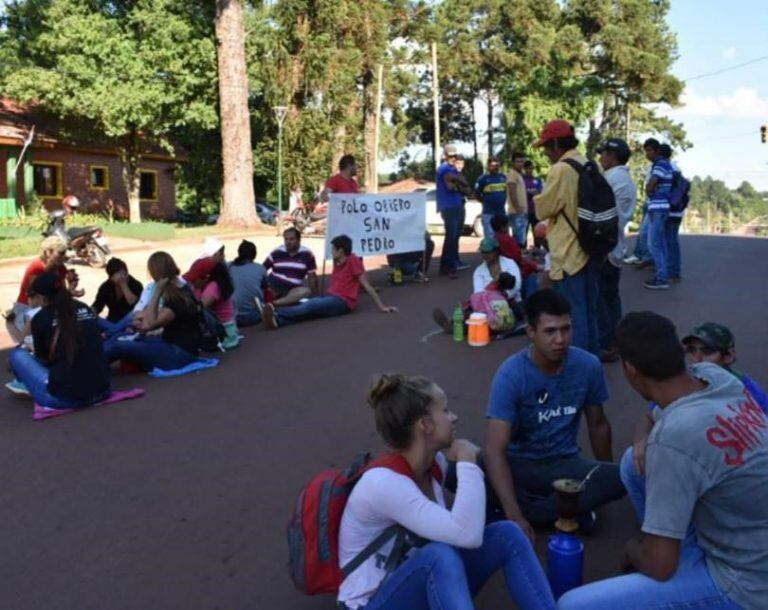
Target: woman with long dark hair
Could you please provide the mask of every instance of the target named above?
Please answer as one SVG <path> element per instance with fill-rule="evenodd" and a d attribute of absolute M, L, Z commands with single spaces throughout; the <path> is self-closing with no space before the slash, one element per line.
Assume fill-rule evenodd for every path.
<path fill-rule="evenodd" d="M 149 305 L 134 317 L 132 325 L 138 332 L 133 335 L 115 337 L 104 343 L 108 361 L 123 360 L 134 362 L 148 372 L 156 368 L 163 370 L 173 370 L 185 367 L 197 360 L 200 340 L 198 307 L 194 296 L 188 287 L 179 279 L 179 270 L 173 258 L 167 252 L 154 252 L 148 260 L 148 271 L 155 283 Z M 160 336 L 156 333 L 148 334 L 154 331 L 160 331 Z"/>
<path fill-rule="evenodd" d="M 341 566 L 349 565 L 388 529 L 397 524 L 427 543 L 400 557 L 395 555 L 401 546 L 392 538 L 350 572 L 341 584 L 338 599 L 340 608 L 351 610 L 470 610 L 474 607 L 472 599 L 496 571 L 503 571 L 510 596 L 521 610 L 552 610 L 555 606 L 553 596 L 530 541 L 516 523 L 502 520 L 485 527 L 485 488 L 483 472 L 476 463 L 478 449 L 467 441 L 455 438 L 456 415 L 449 410 L 444 391 L 429 379 L 398 374 L 382 375 L 369 394 L 369 402 L 374 410 L 377 431 L 393 453 L 389 460 L 398 460 L 399 468 L 372 467 L 364 473 L 352 491 L 342 517 L 338 547 Z M 456 461 L 458 485 L 452 509 L 446 508 L 442 485 L 447 469 L 446 457 Z"/>
<path fill-rule="evenodd" d="M 238 255 L 228 267 L 234 286 L 233 300 L 236 308 L 236 322 L 238 327 L 244 327 L 256 325 L 261 321 L 260 305 L 264 302 L 264 291 L 267 285 L 266 276 L 267 272 L 264 266 L 255 262 L 257 251 L 256 245 L 252 242 L 243 239 L 238 248 Z"/>
<path fill-rule="evenodd" d="M 110 393 L 110 371 L 104 353 L 96 314 L 85 304 L 73 299 L 63 280 L 57 273 L 46 272 L 36 277 L 29 288 L 29 298 L 42 309 L 31 319 L 34 355 L 21 346 L 11 352 L 9 360 L 10 366 L 17 379 L 24 384 L 36 403 L 41 406 L 56 409 L 69 409 L 91 405 L 107 397 Z"/>
<path fill-rule="evenodd" d="M 226 338 L 220 343 L 224 349 L 232 349 L 239 344 L 240 337 L 237 331 L 234 302 L 232 298 L 235 289 L 226 264 L 214 258 L 203 258 L 195 261 L 187 273 L 183 276 L 192 288 L 193 292 L 198 300 L 215 315 L 226 331 Z"/>

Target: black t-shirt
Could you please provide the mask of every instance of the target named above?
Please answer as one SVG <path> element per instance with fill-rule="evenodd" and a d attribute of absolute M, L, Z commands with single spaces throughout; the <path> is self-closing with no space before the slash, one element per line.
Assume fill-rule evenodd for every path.
<path fill-rule="evenodd" d="M 198 353 L 200 340 L 199 333 L 199 313 L 196 299 L 189 288 L 185 286 L 179 290 L 185 293 L 186 299 L 165 300 L 162 306 L 174 312 L 174 320 L 163 328 L 162 339 L 169 343 L 175 344 L 196 357 Z"/>
<path fill-rule="evenodd" d="M 103 349 L 103 344 L 95 313 L 85 304 L 79 301 L 75 301 L 77 321 L 77 345 L 73 362 L 67 362 L 64 341 L 58 338 L 52 350 L 51 346 L 56 335 L 57 321 L 55 311 L 52 306 L 45 307 L 33 317 L 31 327 L 34 343 L 35 355 L 49 365 L 48 391 L 54 396 L 75 401 L 86 401 L 102 397 L 110 390 L 110 370 Z"/>
<path fill-rule="evenodd" d="M 107 319 L 112 322 L 117 322 L 123 319 L 133 308 L 125 299 L 123 293 L 113 281 L 107 279 L 99 288 L 91 308 L 99 315 L 106 305 L 108 309 Z M 143 287 L 141 283 L 132 276 L 128 275 L 128 286 L 130 290 L 138 299 L 142 293 Z"/>

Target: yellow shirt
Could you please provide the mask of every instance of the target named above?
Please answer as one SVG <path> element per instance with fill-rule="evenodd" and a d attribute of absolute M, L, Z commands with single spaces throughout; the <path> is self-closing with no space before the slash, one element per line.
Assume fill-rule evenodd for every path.
<path fill-rule="evenodd" d="M 579 245 L 577 235 L 561 215 L 566 215 L 574 227 L 578 229 L 578 173 L 562 160 L 570 158 L 584 165 L 588 160 L 576 150 L 572 149 L 564 154 L 559 162 L 553 165 L 546 179 L 542 193 L 534 197 L 534 202 L 537 219 L 548 220 L 547 238 L 551 256 L 551 270 L 549 274 L 552 280 L 562 280 L 564 272 L 571 276 L 577 273 L 587 264 L 589 258 Z"/>

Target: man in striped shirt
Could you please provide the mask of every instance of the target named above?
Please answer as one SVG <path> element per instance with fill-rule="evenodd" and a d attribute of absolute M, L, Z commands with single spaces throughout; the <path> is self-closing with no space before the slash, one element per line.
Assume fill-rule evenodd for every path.
<path fill-rule="evenodd" d="M 314 255 L 308 248 L 301 246 L 301 234 L 296 228 L 290 227 L 283 232 L 284 245 L 272 251 L 263 263 L 265 268 L 269 271 L 268 280 L 269 286 L 276 297 L 272 304 L 276 307 L 295 305 L 305 298 L 319 294 L 316 263 Z"/>
<path fill-rule="evenodd" d="M 670 197 L 673 180 L 673 169 L 669 160 L 660 155 L 660 143 L 655 138 L 649 138 L 644 144 L 646 158 L 653 164 L 650 173 L 650 178 L 645 187 L 647 197 L 648 231 L 648 244 L 655 268 L 655 277 L 643 283 L 644 287 L 650 289 L 668 289 L 668 256 L 665 227 L 670 210 Z"/>

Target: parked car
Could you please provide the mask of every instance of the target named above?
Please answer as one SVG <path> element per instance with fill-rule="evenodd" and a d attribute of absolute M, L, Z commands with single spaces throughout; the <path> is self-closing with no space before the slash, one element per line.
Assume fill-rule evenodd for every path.
<path fill-rule="evenodd" d="M 474 199 L 467 199 L 465 206 L 466 214 L 463 230 L 464 234 L 473 234 L 479 237 L 483 237 L 482 214 L 482 203 Z M 427 213 L 426 222 L 428 230 L 434 231 L 435 229 L 442 230 L 443 226 L 443 221 L 441 216 L 437 210 L 436 199 L 436 188 L 417 188 L 413 192 L 425 192 L 427 201 Z"/>
<path fill-rule="evenodd" d="M 279 213 L 276 207 L 270 204 L 263 202 L 256 202 L 256 208 L 257 214 L 262 222 L 269 225 L 276 225 L 277 223 Z M 219 213 L 208 216 L 206 220 L 206 224 L 216 224 L 219 217 Z"/>

